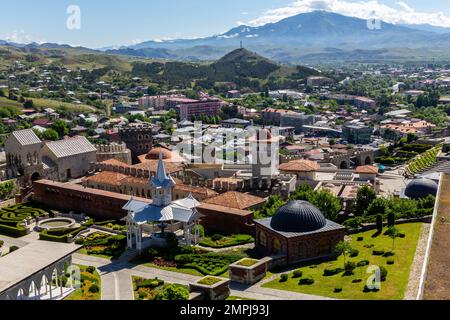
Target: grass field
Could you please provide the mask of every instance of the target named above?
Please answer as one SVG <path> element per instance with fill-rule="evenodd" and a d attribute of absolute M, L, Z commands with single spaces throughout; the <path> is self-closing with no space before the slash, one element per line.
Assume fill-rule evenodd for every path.
<path fill-rule="evenodd" d="M 90 106 L 81 104 L 81 105 L 74 104 L 47 99 L 37 98 L 32 98 L 34 105 L 37 109 L 51 108 L 55 110 L 61 109 L 63 107 L 67 109 L 68 111 L 84 113 L 82 112 L 100 112 L 97 108 Z M 4 97 L 0 97 L 0 107 L 14 106 L 22 109 L 22 103 L 18 102 L 19 101 L 10 100 Z"/>
<path fill-rule="evenodd" d="M 395 243 L 394 256 L 390 257 L 376 256 L 372 254 L 374 250 L 392 251 L 392 239 L 384 234 L 374 237 L 374 230 L 358 234 L 352 235 L 351 245 L 359 251 L 359 256 L 352 258 L 347 257 L 347 261 L 352 261 L 356 263 L 363 260 L 368 260 L 371 265 L 384 266 L 388 271 L 387 280 L 381 283 L 381 289 L 377 292 L 363 292 L 364 287 L 370 274 L 366 273 L 367 267 L 357 267 L 353 275 L 345 276 L 341 273 L 333 276 L 323 276 L 324 268 L 343 268 L 343 257 L 341 256 L 336 260 L 315 264 L 311 263 L 297 266 L 303 273 L 303 277 L 308 276 L 312 276 L 315 281 L 313 285 L 299 285 L 299 278 L 292 278 L 293 274 L 289 272 L 289 279 L 285 282 L 280 282 L 280 277 L 268 283 L 263 285 L 263 287 L 297 292 L 341 299 L 370 300 L 402 300 L 407 284 L 419 237 L 422 227 L 422 223 L 399 224 L 397 228 L 407 236 L 404 238 L 396 238 Z M 335 294 L 334 290 L 338 287 L 342 288 L 341 292 Z M 388 265 L 387 261 L 391 259 L 395 260 L 393 265 Z M 361 279 L 362 281 L 358 283 L 352 283 L 356 279 Z M 363 241 L 357 241 L 357 237 L 363 237 Z M 364 245 L 374 245 L 369 249 Z"/>

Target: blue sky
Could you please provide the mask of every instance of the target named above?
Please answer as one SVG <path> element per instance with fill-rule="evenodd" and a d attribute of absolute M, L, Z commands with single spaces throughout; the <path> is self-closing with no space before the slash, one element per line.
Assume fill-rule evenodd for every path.
<path fill-rule="evenodd" d="M 117 45 L 127 45 L 152 39 L 184 38 L 206 36 L 223 32 L 241 23 L 256 25 L 277 21 L 288 16 L 317 9 L 322 9 L 363 18 L 374 12 L 386 21 L 396 23 L 428 23 L 450 27 L 450 0 L 268 0 L 103 0 L 15 0 L 2 3 L 2 17 L 0 21 L 0 39 L 21 42 L 53 42 L 87 46 L 93 48 Z M 81 10 L 81 30 L 70 30 L 65 26 L 68 15 L 65 11 L 69 5 L 78 5 Z"/>

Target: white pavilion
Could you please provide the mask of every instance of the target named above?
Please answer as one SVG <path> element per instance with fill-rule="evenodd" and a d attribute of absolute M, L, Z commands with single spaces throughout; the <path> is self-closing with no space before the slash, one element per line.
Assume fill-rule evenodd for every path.
<path fill-rule="evenodd" d="M 176 183 L 172 177 L 166 173 L 162 153 L 160 156 L 156 176 L 150 178 L 152 201 L 152 205 L 132 198 L 123 208 L 129 213 L 126 218 L 127 232 L 127 244 L 128 248 L 138 250 L 141 254 L 143 247 L 143 232 L 144 226 L 153 223 L 159 223 L 163 233 L 165 224 L 173 226 L 175 223 L 179 225 L 179 230 L 183 230 L 183 242 L 188 245 L 194 245 L 198 243 L 199 239 L 199 230 L 195 227 L 199 225 L 200 215 L 196 209 L 200 204 L 191 194 L 186 198 L 172 202 L 172 191 Z"/>

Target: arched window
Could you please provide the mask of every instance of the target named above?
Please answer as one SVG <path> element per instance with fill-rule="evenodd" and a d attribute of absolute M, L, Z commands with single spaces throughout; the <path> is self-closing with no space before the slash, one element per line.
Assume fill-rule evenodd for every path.
<path fill-rule="evenodd" d="M 282 250 L 282 246 L 280 240 L 276 238 L 275 237 L 272 241 L 272 252 L 275 254 L 277 254 L 281 252 Z"/>
<path fill-rule="evenodd" d="M 267 247 L 267 238 L 266 234 L 262 231 L 260 231 L 259 234 L 259 245 L 263 247 Z"/>

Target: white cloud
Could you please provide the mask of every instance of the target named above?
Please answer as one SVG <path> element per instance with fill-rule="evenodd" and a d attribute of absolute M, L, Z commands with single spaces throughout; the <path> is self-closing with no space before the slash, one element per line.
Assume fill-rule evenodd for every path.
<path fill-rule="evenodd" d="M 34 42 L 38 43 L 39 44 L 45 43 L 45 40 L 36 37 L 32 35 L 27 33 L 23 30 L 15 30 L 1 38 L 9 42 L 13 42 L 23 44 L 28 44 Z"/>
<path fill-rule="evenodd" d="M 389 6 L 377 0 L 364 0 L 357 2 L 352 2 L 348 0 L 298 0 L 286 7 L 269 10 L 260 17 L 247 23 L 247 25 L 256 26 L 277 22 L 283 19 L 297 14 L 310 12 L 317 10 L 324 10 L 350 16 L 364 19 L 377 18 L 389 23 L 398 24 L 428 24 L 438 26 L 450 27 L 450 17 L 441 12 L 428 13 L 424 12 L 418 12 L 403 1 L 398 1 L 395 6 Z"/>

